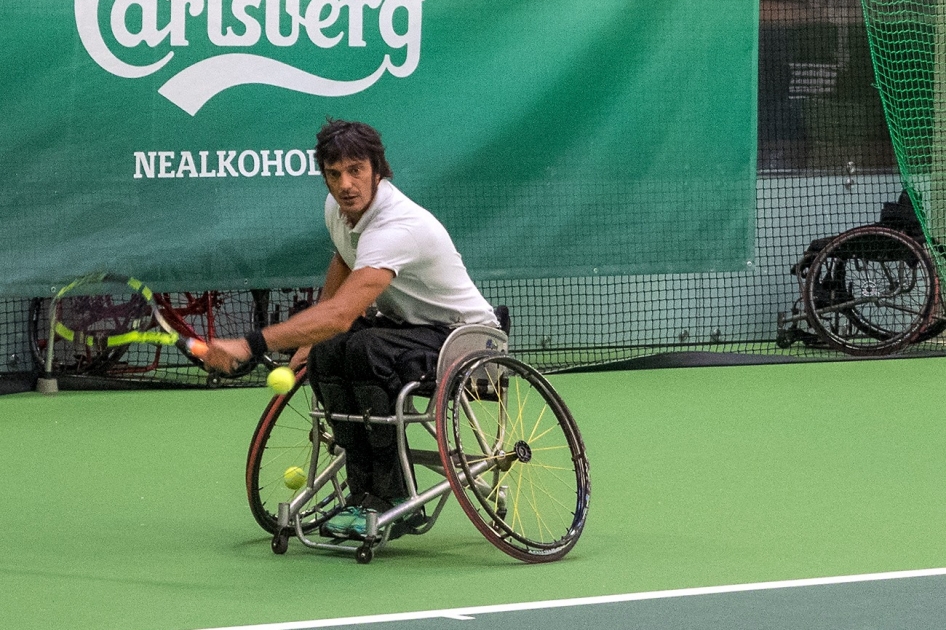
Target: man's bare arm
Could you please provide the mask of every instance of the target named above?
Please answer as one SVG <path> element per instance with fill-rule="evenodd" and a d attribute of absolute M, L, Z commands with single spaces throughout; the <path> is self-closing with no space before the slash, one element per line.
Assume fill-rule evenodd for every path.
<path fill-rule="evenodd" d="M 338 253 L 336 252 L 333 256 L 329 264 L 320 297 L 320 301 L 333 297 L 339 288 L 351 273 L 351 270 Z"/>
<path fill-rule="evenodd" d="M 316 304 L 300 312 L 283 322 L 264 328 L 262 332 L 269 350 L 276 351 L 313 345 L 348 330 L 352 324 L 377 298 L 387 287 L 394 277 L 394 273 L 388 269 L 363 268 L 349 273 L 328 298 L 323 298 Z M 237 365 L 251 359 L 251 351 L 245 339 L 224 339 L 211 342 L 204 363 L 209 367 L 226 372 L 232 371 Z"/>
<path fill-rule="evenodd" d="M 319 293 L 318 302 L 325 301 L 333 296 L 341 285 L 348 277 L 351 273 L 351 270 L 338 253 L 336 252 L 331 259 L 326 272 L 325 281 Z M 307 361 L 311 348 L 311 344 L 307 344 L 299 347 L 290 359 L 289 366 L 294 369 L 302 365 Z"/>

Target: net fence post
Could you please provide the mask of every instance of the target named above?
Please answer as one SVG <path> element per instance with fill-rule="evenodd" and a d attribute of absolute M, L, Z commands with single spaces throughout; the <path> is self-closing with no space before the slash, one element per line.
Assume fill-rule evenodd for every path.
<path fill-rule="evenodd" d="M 47 337 L 46 354 L 44 365 L 43 373 L 37 380 L 36 390 L 40 393 L 50 395 L 58 393 L 58 383 L 53 373 L 54 350 L 56 311 L 59 300 L 59 294 L 51 300 L 49 311 L 49 332 Z"/>

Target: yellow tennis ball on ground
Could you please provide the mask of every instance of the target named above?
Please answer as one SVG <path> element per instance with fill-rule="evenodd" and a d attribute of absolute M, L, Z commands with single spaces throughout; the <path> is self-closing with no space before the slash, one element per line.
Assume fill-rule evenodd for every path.
<path fill-rule="evenodd" d="M 277 394 L 285 394 L 289 392 L 295 384 L 296 381 L 294 372 L 289 367 L 281 366 L 272 370 L 267 377 L 267 385 Z"/>
<path fill-rule="evenodd" d="M 287 468 L 283 475 L 284 483 L 289 489 L 297 490 L 305 484 L 307 478 L 303 469 L 297 466 L 294 466 Z"/>

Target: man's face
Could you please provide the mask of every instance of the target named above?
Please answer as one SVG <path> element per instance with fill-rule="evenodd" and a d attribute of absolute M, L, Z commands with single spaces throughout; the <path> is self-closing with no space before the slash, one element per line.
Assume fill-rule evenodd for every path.
<path fill-rule="evenodd" d="M 374 173 L 369 159 L 352 159 L 346 158 L 333 163 L 326 163 L 323 170 L 323 174 L 331 194 L 339 205 L 341 213 L 345 216 L 351 226 L 355 225 L 372 202 L 381 178 Z"/>

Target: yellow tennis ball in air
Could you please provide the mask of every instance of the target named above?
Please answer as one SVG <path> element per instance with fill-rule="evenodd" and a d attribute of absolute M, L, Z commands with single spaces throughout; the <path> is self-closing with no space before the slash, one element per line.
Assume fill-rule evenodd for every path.
<path fill-rule="evenodd" d="M 303 469 L 297 466 L 293 466 L 286 469 L 283 476 L 284 483 L 289 489 L 296 490 L 302 487 L 305 483 L 307 478 Z"/>
<path fill-rule="evenodd" d="M 295 384 L 295 374 L 290 368 L 284 366 L 273 369 L 267 377 L 267 385 L 277 394 L 285 394 L 289 392 Z"/>

